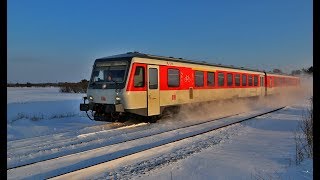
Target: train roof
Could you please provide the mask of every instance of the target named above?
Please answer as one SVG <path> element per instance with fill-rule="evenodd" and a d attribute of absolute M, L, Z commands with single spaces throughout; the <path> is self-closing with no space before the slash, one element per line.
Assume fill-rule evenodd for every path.
<path fill-rule="evenodd" d="M 263 73 L 265 72 L 268 74 L 281 75 L 290 76 L 290 75 L 282 73 L 279 73 L 267 72 L 263 70 L 253 69 L 248 68 L 231 66 L 218 64 L 213 63 L 209 63 L 205 61 L 199 61 L 189 60 L 181 58 L 169 57 L 154 55 L 141 53 L 139 52 L 128 52 L 128 53 L 110 56 L 105 57 L 96 59 L 96 61 L 100 61 L 122 58 L 132 58 L 134 57 L 147 58 L 159 60 L 165 60 L 178 62 L 195 64 L 204 65 L 221 67 L 235 69 L 251 71 L 255 72 L 259 72 Z"/>

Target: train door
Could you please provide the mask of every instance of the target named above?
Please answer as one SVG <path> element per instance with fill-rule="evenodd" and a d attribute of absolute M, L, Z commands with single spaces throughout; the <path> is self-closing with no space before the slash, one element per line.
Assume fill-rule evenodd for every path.
<path fill-rule="evenodd" d="M 266 97 L 267 95 L 267 89 L 268 83 L 267 85 L 268 80 L 266 72 L 264 72 L 264 78 L 263 76 L 264 83 L 263 81 L 264 85 L 264 89 L 266 90 L 264 90 L 265 94 Z"/>
<path fill-rule="evenodd" d="M 265 91 L 264 82 L 264 77 L 262 76 L 260 76 L 260 86 L 261 94 L 259 95 L 264 96 L 265 95 Z"/>
<path fill-rule="evenodd" d="M 160 108 L 159 81 L 159 66 L 155 65 L 148 65 L 148 89 L 147 98 L 148 106 L 147 104 L 148 112 L 148 116 L 159 115 L 160 113 Z"/>

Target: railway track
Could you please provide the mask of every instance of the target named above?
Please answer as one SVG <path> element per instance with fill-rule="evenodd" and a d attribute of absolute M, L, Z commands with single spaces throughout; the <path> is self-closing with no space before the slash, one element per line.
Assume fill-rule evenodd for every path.
<path fill-rule="evenodd" d="M 119 130 L 127 127 L 131 127 L 131 125 L 128 126 L 124 125 L 119 126 L 113 126 L 116 128 L 111 128 L 93 132 L 81 134 L 74 133 L 69 136 L 61 138 L 61 134 L 57 134 L 47 137 L 46 135 L 42 141 L 39 140 L 33 143 L 33 139 L 28 140 L 27 142 L 23 142 L 19 147 L 12 147 L 7 149 L 7 153 L 11 156 L 18 157 L 16 156 L 23 157 L 23 156 L 30 157 L 31 155 L 31 160 L 30 158 L 25 161 L 19 161 L 13 164 L 9 162 L 7 165 L 7 168 L 10 169 L 30 164 L 37 162 L 55 158 L 64 155 L 75 153 L 89 149 L 83 146 L 78 149 L 74 149 L 70 151 L 65 151 L 61 153 L 59 151 L 39 157 L 33 157 L 34 155 L 39 154 L 44 154 L 49 151 L 53 149 L 58 149 L 60 148 L 65 149 L 72 146 L 83 145 L 87 143 L 97 142 L 97 144 L 101 144 L 90 148 L 93 149 L 104 145 L 100 139 L 94 139 L 97 137 L 85 138 L 87 137 L 80 138 L 83 136 L 90 136 L 90 134 L 108 133 L 115 132 Z M 142 123 L 143 125 L 147 125 L 147 123 Z M 123 133 L 122 131 L 118 133 Z M 23 144 L 28 144 L 24 146 Z M 133 125 L 136 126 L 138 125 Z"/>
<path fill-rule="evenodd" d="M 31 163 L 21 166 L 8 169 L 7 172 L 9 179 L 19 179 L 23 178 L 38 179 L 44 179 L 61 176 L 67 174 L 78 171 L 101 164 L 106 162 L 142 152 L 154 148 L 162 146 L 196 136 L 241 122 L 260 116 L 277 111 L 284 108 L 284 107 L 279 108 L 266 111 L 262 111 L 250 113 L 243 115 L 239 115 L 239 114 L 231 116 L 219 118 L 221 120 L 217 121 L 217 119 L 212 120 L 169 130 L 162 132 L 136 138 L 105 146 L 85 151 L 67 155 L 54 158 L 42 161 Z"/>
<path fill-rule="evenodd" d="M 58 152 L 49 154 L 44 156 L 32 158 L 26 161 L 20 161 L 17 163 L 8 165 L 7 170 L 13 169 L 40 162 L 53 159 L 72 154 L 78 153 L 84 151 L 95 149 L 100 147 L 118 144 L 122 143 L 155 135 L 172 131 L 179 129 L 190 127 L 201 124 L 237 115 L 240 113 L 230 115 L 217 118 L 207 121 L 178 127 L 168 128 L 164 130 L 154 127 L 157 130 L 151 129 L 148 127 L 143 127 L 139 129 L 135 128 L 131 129 L 131 131 L 127 132 L 120 131 L 115 134 L 109 134 L 110 132 L 127 127 L 131 126 L 122 126 L 118 128 L 112 129 L 108 129 L 101 132 L 95 132 L 91 133 L 81 134 L 76 137 L 65 139 L 63 141 L 47 142 L 44 144 L 49 144 L 49 146 L 45 146 L 44 148 L 36 150 L 39 154 L 49 150 L 54 149 L 60 148 L 64 146 L 70 146 L 81 145 L 87 143 L 91 143 L 90 147 L 85 146 L 81 146 L 76 149 L 67 150 L 61 153 Z M 35 153 L 31 154 L 34 149 L 34 145 L 30 145 L 30 152 L 25 149 L 20 149 L 27 156 L 34 155 Z M 113 141 L 108 138 L 108 136 L 116 136 L 123 135 L 123 133 L 126 133 L 126 137 L 121 139 L 122 138 L 116 139 Z M 104 135 L 98 139 L 94 135 L 92 138 L 86 139 L 86 136 L 90 136 L 90 134 L 96 134 L 99 133 L 103 133 Z M 152 131 L 151 133 L 145 132 L 142 130 Z M 77 137 L 84 137 L 84 139 L 78 139 Z M 143 123 L 141 124 L 146 126 L 149 124 Z M 136 124 L 135 127 L 141 127 Z M 106 138 L 105 140 L 101 140 L 101 138 Z M 132 135 L 132 131 L 136 135 Z M 67 145 L 62 143 L 67 142 Z"/>
<path fill-rule="evenodd" d="M 8 141 L 8 146 L 10 146 L 12 148 L 17 148 L 21 147 L 34 146 L 34 143 L 43 142 L 43 138 L 47 138 L 60 137 L 68 136 L 70 134 L 75 134 L 75 131 L 89 131 L 95 132 L 89 129 L 95 129 L 95 130 L 99 129 L 104 130 L 104 128 L 109 129 L 113 129 L 121 127 L 126 126 L 126 124 L 120 123 L 107 123 L 105 124 L 86 126 L 81 129 L 73 130 L 75 129 L 66 130 L 53 134 L 49 134 L 36 136 L 25 138 L 13 140 Z M 33 145 L 30 145 L 29 140 L 33 142 Z"/>
<path fill-rule="evenodd" d="M 22 139 L 12 141 L 8 141 L 7 148 L 8 152 L 12 151 L 17 152 L 21 149 L 25 154 L 26 150 L 26 149 L 30 148 L 32 152 L 33 151 L 37 150 L 38 151 L 44 151 L 48 150 L 52 147 L 55 148 L 59 148 L 59 144 L 63 144 L 65 142 L 71 142 L 76 140 L 75 138 L 84 134 L 92 134 L 102 132 L 110 132 L 126 128 L 127 127 L 133 126 L 137 125 L 133 122 L 126 122 L 124 123 L 110 123 L 98 125 L 90 126 L 84 128 L 79 130 L 70 130 L 63 132 L 55 134 L 45 135 Z M 26 152 L 29 153 L 33 153 L 31 152 Z"/>

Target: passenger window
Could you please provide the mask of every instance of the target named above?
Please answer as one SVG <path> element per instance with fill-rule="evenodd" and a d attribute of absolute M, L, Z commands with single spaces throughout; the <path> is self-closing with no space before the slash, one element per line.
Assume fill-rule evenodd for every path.
<path fill-rule="evenodd" d="M 247 86 L 247 75 L 243 74 L 242 75 L 242 86 Z"/>
<path fill-rule="evenodd" d="M 254 76 L 254 86 L 258 86 L 258 76 Z"/>
<path fill-rule="evenodd" d="M 235 86 L 240 86 L 240 74 L 236 74 L 235 77 Z"/>
<path fill-rule="evenodd" d="M 203 87 L 204 85 L 204 72 L 200 71 L 195 71 L 195 86 L 198 87 Z"/>
<path fill-rule="evenodd" d="M 220 72 L 219 74 L 218 72 L 218 85 L 220 86 L 224 86 L 224 73 Z"/>
<path fill-rule="evenodd" d="M 275 88 L 276 87 L 280 84 L 279 83 L 278 78 L 275 78 L 274 81 Z"/>
<path fill-rule="evenodd" d="M 227 75 L 227 84 L 228 86 L 232 86 L 233 84 L 233 74 L 229 73 Z"/>
<path fill-rule="evenodd" d="M 207 86 L 214 86 L 214 82 L 215 74 L 214 72 L 208 72 L 207 75 Z"/>
<path fill-rule="evenodd" d="M 158 69 L 154 68 L 149 68 L 149 89 L 158 89 Z"/>
<path fill-rule="evenodd" d="M 180 71 L 177 69 L 168 69 L 168 87 L 179 87 L 180 85 Z"/>
<path fill-rule="evenodd" d="M 145 85 L 145 71 L 144 67 L 140 66 L 137 66 L 135 70 L 134 79 L 134 87 L 144 87 Z"/>
<path fill-rule="evenodd" d="M 253 78 L 252 80 L 252 75 L 249 75 L 249 79 L 248 77 L 249 83 L 248 81 L 248 86 L 252 86 L 252 82 Z"/>

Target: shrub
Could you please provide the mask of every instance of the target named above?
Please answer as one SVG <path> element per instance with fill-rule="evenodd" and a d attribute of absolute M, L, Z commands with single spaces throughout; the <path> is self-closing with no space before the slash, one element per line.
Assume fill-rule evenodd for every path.
<path fill-rule="evenodd" d="M 296 158 L 296 165 L 300 164 L 304 159 L 305 157 L 310 158 L 314 157 L 313 156 L 313 97 L 311 97 L 310 100 L 310 108 L 307 109 L 306 113 L 302 115 L 302 121 L 299 123 L 297 131 L 295 133 L 295 137 L 294 135 L 295 141 L 296 155 L 295 160 Z"/>

